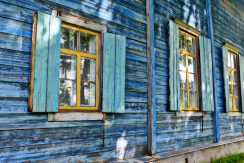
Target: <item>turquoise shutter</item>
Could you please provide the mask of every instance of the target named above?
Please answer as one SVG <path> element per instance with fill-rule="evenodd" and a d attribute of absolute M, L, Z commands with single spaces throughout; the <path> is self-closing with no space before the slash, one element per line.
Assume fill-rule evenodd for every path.
<path fill-rule="evenodd" d="M 170 19 L 169 26 L 169 50 L 170 54 L 169 59 L 169 78 L 170 96 L 170 110 L 172 111 L 176 111 L 180 110 L 180 85 L 179 66 L 179 41 L 178 37 L 179 33 L 178 25 L 172 21 Z"/>
<path fill-rule="evenodd" d="M 126 44 L 126 40 L 125 36 L 116 35 L 108 33 L 105 33 L 104 36 L 103 60 L 103 91 L 102 110 L 103 112 L 118 113 L 124 112 L 125 108 L 125 66 Z"/>
<path fill-rule="evenodd" d="M 242 112 L 244 112 L 244 55 L 243 57 L 240 53 L 239 57 L 239 61 L 240 73 L 240 79 L 241 93 L 242 108 Z"/>
<path fill-rule="evenodd" d="M 230 107 L 229 100 L 230 99 L 229 94 L 229 79 L 228 64 L 228 51 L 227 47 L 223 46 L 222 49 L 222 54 L 223 66 L 224 80 L 224 84 L 225 100 L 226 112 L 229 112 L 230 111 Z"/>
<path fill-rule="evenodd" d="M 58 95 L 59 77 L 60 47 L 61 27 L 61 23 L 60 19 L 53 17 L 49 15 L 38 12 L 37 15 L 37 19 L 36 30 L 33 34 L 33 39 L 35 38 L 32 51 L 32 74 L 33 78 L 31 80 L 32 85 L 30 89 L 31 98 L 29 106 L 29 110 L 33 112 L 58 112 Z"/>
<path fill-rule="evenodd" d="M 201 105 L 202 111 L 214 111 L 214 104 L 213 89 L 212 70 L 212 60 L 211 45 L 211 41 L 203 36 L 200 36 L 199 38 L 200 50 L 200 54 L 201 72 L 201 83 L 202 101 L 202 107 Z"/>

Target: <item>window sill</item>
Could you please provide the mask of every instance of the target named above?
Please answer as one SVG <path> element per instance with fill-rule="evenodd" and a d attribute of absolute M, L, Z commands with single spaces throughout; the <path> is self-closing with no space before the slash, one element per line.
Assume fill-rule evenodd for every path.
<path fill-rule="evenodd" d="M 176 116 L 179 117 L 177 116 L 181 117 L 179 116 L 189 117 L 193 116 L 194 117 L 202 117 L 203 115 L 203 113 L 202 112 L 190 111 L 178 111 L 180 112 L 176 112 Z"/>
<path fill-rule="evenodd" d="M 101 120 L 103 119 L 103 115 L 102 113 L 94 112 L 62 112 L 60 113 L 48 113 L 48 121 L 52 121 L 54 122 L 61 121 L 59 122 L 64 121 L 82 121 L 97 120 Z"/>
<path fill-rule="evenodd" d="M 242 116 L 243 117 L 241 112 L 228 112 L 228 114 L 227 112 L 228 116 Z"/>

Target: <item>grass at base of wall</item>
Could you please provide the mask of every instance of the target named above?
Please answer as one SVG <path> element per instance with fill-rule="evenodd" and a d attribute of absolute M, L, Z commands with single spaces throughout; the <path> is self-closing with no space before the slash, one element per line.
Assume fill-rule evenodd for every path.
<path fill-rule="evenodd" d="M 231 154 L 228 154 L 224 156 L 218 158 L 211 161 L 211 163 L 244 163 L 244 153 L 235 153 Z"/>

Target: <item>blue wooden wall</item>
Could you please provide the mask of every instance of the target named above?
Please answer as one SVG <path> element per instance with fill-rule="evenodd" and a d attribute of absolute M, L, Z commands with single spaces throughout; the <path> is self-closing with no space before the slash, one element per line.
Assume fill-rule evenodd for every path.
<path fill-rule="evenodd" d="M 156 87 L 157 109 L 157 151 L 160 152 L 177 149 L 184 147 L 194 146 L 200 144 L 208 144 L 213 142 L 213 127 L 212 118 L 211 114 L 205 114 L 204 117 L 195 116 L 187 117 L 176 116 L 176 112 L 169 112 L 169 79 L 168 81 L 169 73 L 169 59 L 168 36 L 168 23 L 169 19 L 173 18 L 177 18 L 192 26 L 200 31 L 205 34 L 207 33 L 207 21 L 206 12 L 205 1 L 186 0 L 170 1 L 155 0 L 155 23 L 157 28 L 155 30 L 156 63 Z"/>
<path fill-rule="evenodd" d="M 244 124 L 244 119 L 239 116 L 229 116 L 225 111 L 224 83 L 223 74 L 222 50 L 223 43 L 227 41 L 238 47 L 242 50 L 242 55 L 244 48 L 244 16 L 243 12 L 244 8 L 243 6 L 226 1 L 218 0 L 213 0 L 212 3 L 213 25 L 215 37 L 216 60 L 217 84 L 218 85 L 217 90 L 218 105 L 217 107 L 220 113 L 219 115 L 220 133 L 220 137 L 222 140 L 229 139 L 233 137 L 242 136 L 244 133 L 242 124 Z"/>
<path fill-rule="evenodd" d="M 0 0 L 0 148 L 0 161 L 13 162 L 34 161 L 43 160 L 52 162 L 65 161 L 73 162 L 83 160 L 89 162 L 111 160 L 116 158 L 116 143 L 122 132 L 126 131 L 126 139 L 128 143 L 126 150 L 126 158 L 145 155 L 147 151 L 147 65 L 146 42 L 146 0 L 86 0 L 82 1 L 74 0 L 51 0 L 47 1 L 41 0 Z M 126 113 L 120 114 L 108 114 L 106 124 L 104 138 L 102 128 L 102 121 L 62 122 L 47 122 L 47 114 L 34 114 L 27 111 L 27 103 L 30 68 L 30 58 L 32 23 L 32 16 L 35 11 L 39 11 L 50 14 L 52 9 L 73 13 L 107 25 L 108 32 L 127 36 L 126 65 L 126 90 L 125 95 Z M 157 123 L 157 152 L 166 151 L 213 142 L 213 126 L 211 114 L 206 114 L 202 117 L 177 117 L 174 112 L 169 112 L 169 95 L 168 34 L 167 26 L 169 18 L 176 17 L 206 34 L 207 30 L 207 22 L 205 6 L 205 1 L 185 0 L 168 1 L 164 0 L 155 0 L 155 29 L 156 81 Z M 221 139 L 242 135 L 241 117 L 231 117 L 224 113 L 224 102 L 221 47 L 224 39 L 228 39 L 244 49 L 243 33 L 244 21 L 239 19 L 238 13 L 226 10 L 220 0 L 214 0 L 212 5 L 214 29 L 216 41 L 217 84 L 218 109 L 221 113 L 220 117 Z"/>
<path fill-rule="evenodd" d="M 126 158 L 133 157 L 140 155 L 145 155 L 147 151 L 147 69 L 146 46 L 146 20 L 145 13 L 146 11 L 145 0 L 136 1 L 132 0 L 115 0 L 112 2 L 108 0 L 90 0 L 80 1 L 76 0 L 70 1 L 66 0 L 62 1 L 58 0 L 43 1 L 39 0 L 0 0 L 0 148 L 0 162 L 14 162 L 35 161 L 42 160 L 55 162 L 60 161 L 88 161 L 86 162 L 111 160 L 116 158 L 116 141 L 120 138 L 123 131 L 126 131 L 126 139 L 128 144 L 126 148 Z M 126 67 L 126 114 L 108 114 L 106 121 L 105 131 L 103 136 L 102 121 L 62 122 L 47 122 L 47 114 L 42 114 L 28 113 L 27 109 L 28 87 L 29 83 L 30 65 L 31 36 L 32 28 L 32 16 L 35 11 L 40 11 L 50 14 L 52 9 L 56 9 L 67 12 L 71 12 L 98 22 L 106 23 L 108 32 L 127 36 Z"/>

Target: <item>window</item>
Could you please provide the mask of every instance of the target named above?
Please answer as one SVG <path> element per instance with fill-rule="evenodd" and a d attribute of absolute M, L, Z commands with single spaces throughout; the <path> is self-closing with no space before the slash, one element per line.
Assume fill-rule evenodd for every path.
<path fill-rule="evenodd" d="M 71 109 L 82 110 L 98 110 L 98 104 L 99 100 L 98 95 L 98 62 L 99 56 L 98 52 L 99 46 L 99 33 L 83 28 L 72 26 L 68 24 L 62 24 L 62 33 L 60 55 L 59 83 L 59 109 L 63 109 L 67 110 Z"/>
<path fill-rule="evenodd" d="M 234 111 L 240 111 L 240 94 L 239 90 L 240 86 L 239 77 L 238 73 L 239 75 L 238 69 L 239 71 L 239 61 L 238 54 L 230 50 L 228 50 L 228 63 L 229 81 L 229 99 L 230 111 L 236 112 Z"/>
<path fill-rule="evenodd" d="M 199 99 L 198 98 L 198 87 L 197 82 L 198 84 L 197 67 L 197 63 L 196 42 L 196 37 L 180 29 L 179 34 L 179 58 L 180 88 L 180 109 L 183 110 L 199 110 L 198 103 Z"/>

